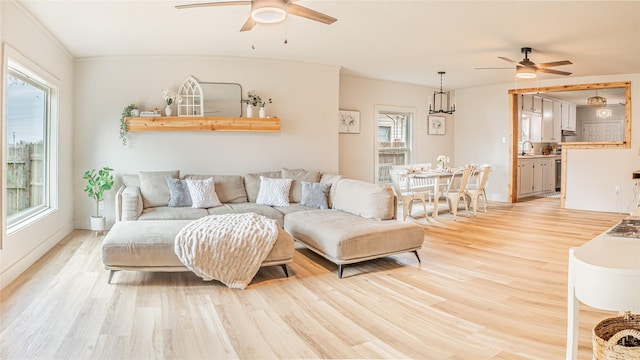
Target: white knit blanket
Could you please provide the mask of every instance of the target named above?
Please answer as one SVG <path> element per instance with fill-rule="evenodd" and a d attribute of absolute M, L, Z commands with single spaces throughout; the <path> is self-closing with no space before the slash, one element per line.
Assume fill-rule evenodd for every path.
<path fill-rule="evenodd" d="M 183 264 L 194 273 L 205 280 L 217 280 L 231 288 L 244 289 L 250 283 L 274 245 L 278 237 L 279 226 L 275 220 L 253 213 L 212 215 L 197 220 L 189 224 L 178 233 L 175 240 L 174 251 Z"/>

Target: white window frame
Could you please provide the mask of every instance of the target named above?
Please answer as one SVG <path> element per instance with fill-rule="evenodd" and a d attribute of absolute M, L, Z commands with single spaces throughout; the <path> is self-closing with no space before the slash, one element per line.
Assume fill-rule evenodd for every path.
<path fill-rule="evenodd" d="M 3 93 L 2 130 L 0 134 L 0 141 L 2 148 L 2 227 L 3 235 L 10 235 L 54 212 L 58 207 L 58 148 L 59 142 L 58 138 L 59 120 L 59 79 L 49 73 L 6 44 L 4 48 L 2 79 Z M 43 192 L 44 199 L 43 204 L 32 209 L 8 221 L 7 212 L 6 198 L 7 180 L 7 156 L 6 152 L 7 146 L 6 132 L 7 126 L 7 98 L 6 93 L 8 76 L 10 67 L 16 71 L 25 75 L 33 81 L 49 89 L 47 105 L 45 112 L 47 117 L 45 127 L 44 143 L 45 151 L 44 185 Z"/>
<path fill-rule="evenodd" d="M 379 151 L 378 138 L 379 134 L 378 129 L 378 116 L 382 113 L 388 113 L 390 112 L 410 114 L 410 120 L 407 124 L 406 149 L 406 162 L 410 164 L 413 159 L 414 147 L 414 128 L 417 117 L 417 112 L 416 108 L 412 107 L 381 105 L 374 105 L 374 119 L 375 123 L 374 130 L 375 128 L 374 139 L 374 172 L 373 177 L 375 183 L 379 183 L 379 173 L 380 169 L 379 156 Z"/>

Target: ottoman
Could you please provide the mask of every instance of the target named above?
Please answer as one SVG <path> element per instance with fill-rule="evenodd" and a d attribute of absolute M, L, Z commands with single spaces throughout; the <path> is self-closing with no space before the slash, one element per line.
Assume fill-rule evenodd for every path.
<path fill-rule="evenodd" d="M 102 244 L 101 255 L 105 268 L 110 271 L 108 282 L 110 283 L 115 272 L 121 270 L 147 271 L 158 272 L 174 272 L 189 271 L 182 263 L 174 252 L 174 240 L 179 231 L 193 220 L 148 220 L 146 221 L 122 221 L 115 224 L 105 237 Z M 286 263 L 292 262 L 294 248 L 294 239 L 280 227 L 278 237 L 272 249 L 263 262 L 262 266 L 280 265 L 288 278 Z"/>

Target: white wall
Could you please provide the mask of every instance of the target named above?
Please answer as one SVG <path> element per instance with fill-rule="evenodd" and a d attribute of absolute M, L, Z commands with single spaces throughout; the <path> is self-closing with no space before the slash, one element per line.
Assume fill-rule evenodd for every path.
<path fill-rule="evenodd" d="M 514 88 L 514 83 L 492 86 L 456 90 L 457 99 L 455 152 L 457 162 L 488 162 L 494 166 L 487 189 L 489 199 L 496 201 L 507 201 L 510 158 L 509 151 L 510 135 L 510 123 L 508 90 Z M 630 149 L 607 149 L 567 150 L 567 169 L 566 208 L 575 209 L 614 212 L 628 212 L 635 203 L 634 181 L 630 178 L 632 171 L 640 168 L 640 112 L 632 111 L 631 127 L 632 132 Z M 632 81 L 632 104 L 640 104 L 640 73 L 629 75 L 601 76 L 577 78 L 573 77 L 554 80 L 539 81 L 539 87 L 548 86 L 623 81 Z M 531 83 L 519 83 L 519 87 L 533 87 Z M 618 196 L 614 193 L 615 186 L 622 187 Z M 506 143 L 501 142 L 506 136 Z"/>
<path fill-rule="evenodd" d="M 3 236 L 0 254 L 0 288 L 6 286 L 63 238 L 73 230 L 72 176 L 72 145 L 73 67 L 73 60 L 61 45 L 52 37 L 29 15 L 13 2 L 0 0 L 0 18 L 2 43 L 10 46 L 31 62 L 59 80 L 59 119 L 58 178 L 53 180 L 58 186 L 57 210 L 33 223 L 7 236 Z M 0 140 L 4 149 L 5 135 Z M 3 68 L 2 79 L 6 76 Z M 3 208 L 3 222 L 5 212 Z"/>
<path fill-rule="evenodd" d="M 395 107 L 416 108 L 416 119 L 414 119 L 413 136 L 414 149 L 412 163 L 424 163 L 429 162 L 435 165 L 437 156 L 441 154 L 450 156 L 452 166 L 459 163 L 454 153 L 454 115 L 446 115 L 446 135 L 428 135 L 428 108 L 435 89 L 422 86 L 379 80 L 340 76 L 340 109 L 360 111 L 361 119 L 361 128 L 359 134 L 340 134 L 340 173 L 347 177 L 374 182 L 377 172 L 375 168 L 375 155 L 376 132 L 375 105 L 381 105 Z"/>
<path fill-rule="evenodd" d="M 150 56 L 140 57 L 88 59 L 76 61 L 75 72 L 76 77 L 74 143 L 74 173 L 75 223 L 77 228 L 88 228 L 94 204 L 83 192 L 84 181 L 81 176 L 85 170 L 107 166 L 114 168 L 118 179 L 116 186 L 120 185 L 119 175 L 144 170 L 180 170 L 181 174 L 233 174 L 290 168 L 315 168 L 331 172 L 338 172 L 338 103 L 339 67 L 287 62 L 265 61 L 231 58 Z M 281 129 L 280 133 L 218 132 L 130 132 L 127 146 L 123 146 L 119 138 L 120 113 L 125 106 L 134 102 L 140 109 L 163 108 L 162 88 L 168 88 L 175 92 L 182 81 L 192 75 L 199 81 L 240 83 L 243 89 L 243 95 L 252 90 L 264 98 L 273 98 L 273 103 L 266 106 L 267 114 L 281 118 Z M 116 190 L 105 193 L 105 213 L 108 224 L 114 223 L 115 215 L 113 201 Z"/>

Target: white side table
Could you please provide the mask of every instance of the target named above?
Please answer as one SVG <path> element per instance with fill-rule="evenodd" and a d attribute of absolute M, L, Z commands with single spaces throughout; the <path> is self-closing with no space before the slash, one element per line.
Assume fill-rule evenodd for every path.
<path fill-rule="evenodd" d="M 579 305 L 578 301 L 595 308 L 612 311 L 623 311 L 640 312 L 640 239 L 611 236 L 604 233 L 579 247 L 569 249 L 568 290 L 568 315 L 566 360 L 577 359 Z"/>

